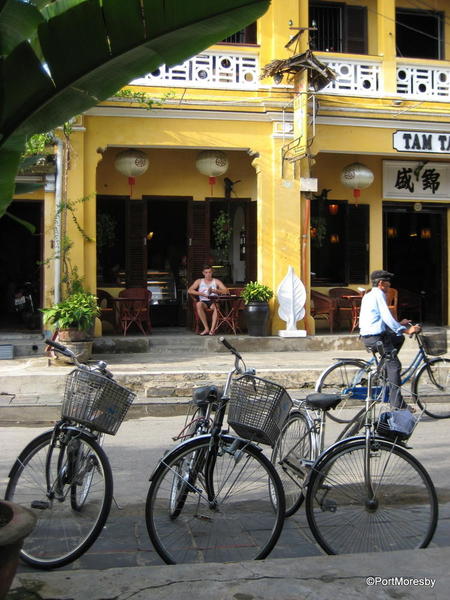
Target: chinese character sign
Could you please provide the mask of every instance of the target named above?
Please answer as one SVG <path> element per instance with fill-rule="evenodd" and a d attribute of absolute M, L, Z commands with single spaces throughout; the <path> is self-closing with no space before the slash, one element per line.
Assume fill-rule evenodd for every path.
<path fill-rule="evenodd" d="M 450 200 L 450 163 L 436 163 L 423 160 L 417 161 L 383 161 L 383 199 L 396 198 L 410 198 L 414 200 L 431 199 L 446 200 Z"/>

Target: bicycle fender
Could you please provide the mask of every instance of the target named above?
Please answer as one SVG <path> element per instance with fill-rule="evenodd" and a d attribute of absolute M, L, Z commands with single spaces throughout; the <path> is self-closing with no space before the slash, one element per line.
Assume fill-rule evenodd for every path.
<path fill-rule="evenodd" d="M 149 481 L 152 481 L 155 476 L 166 466 L 166 461 L 170 460 L 182 450 L 189 447 L 191 445 L 196 445 L 199 440 L 211 440 L 211 435 L 207 433 L 183 441 L 174 448 L 163 455 L 159 460 L 156 466 L 149 477 Z M 263 451 L 260 447 L 245 439 L 228 434 L 221 434 L 220 439 L 230 443 L 234 442 L 238 444 L 237 448 L 251 446 L 255 450 L 260 453 Z"/>

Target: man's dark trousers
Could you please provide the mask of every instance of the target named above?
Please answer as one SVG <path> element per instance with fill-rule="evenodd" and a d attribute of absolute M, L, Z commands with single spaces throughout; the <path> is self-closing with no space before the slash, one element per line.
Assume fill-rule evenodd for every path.
<path fill-rule="evenodd" d="M 404 342 L 404 335 L 396 335 L 393 331 L 389 330 L 377 335 L 365 336 L 361 338 L 364 344 L 367 348 L 376 347 L 376 343 L 380 340 L 383 344 L 384 352 L 390 354 L 385 363 L 386 367 L 387 378 L 389 383 L 389 400 L 392 408 L 405 408 L 407 404 L 403 401 L 401 393 L 401 364 L 397 354 L 400 350 Z"/>

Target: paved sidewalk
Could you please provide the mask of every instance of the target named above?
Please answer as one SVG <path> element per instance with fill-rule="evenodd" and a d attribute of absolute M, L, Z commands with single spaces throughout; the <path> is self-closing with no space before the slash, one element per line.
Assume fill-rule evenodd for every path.
<path fill-rule="evenodd" d="M 145 527 L 144 510 L 149 475 L 166 448 L 174 444 L 171 438 L 181 429 L 185 417 L 150 417 L 126 421 L 115 437 L 106 437 L 105 446 L 113 469 L 116 500 L 121 508 L 113 505 L 107 525 L 91 549 L 79 559 L 61 571 L 43 573 L 21 564 L 15 583 L 18 594 L 10 599 L 51 600 L 71 598 L 75 600 L 125 598 L 178 599 L 186 589 L 200 599 L 223 598 L 237 600 L 299 600 L 303 598 L 382 598 L 446 598 L 449 581 L 447 561 L 450 557 L 450 454 L 448 450 L 448 421 L 424 418 L 414 433 L 412 453 L 423 463 L 434 481 L 440 501 L 440 516 L 436 533 L 429 549 L 409 552 L 331 557 L 324 556 L 316 545 L 308 527 L 303 509 L 287 521 L 277 546 L 266 561 L 228 565 L 189 565 L 165 566 L 152 547 Z M 4 494 L 9 468 L 22 447 L 43 429 L 35 427 L 0 427 L 2 450 L 0 457 L 0 497 Z M 383 577 L 398 576 L 434 577 L 438 579 L 436 586 L 388 585 L 367 586 L 364 577 L 371 575 Z M 333 439 L 339 430 L 339 425 L 329 423 L 329 440 Z M 27 597 L 21 587 L 35 594 Z"/>

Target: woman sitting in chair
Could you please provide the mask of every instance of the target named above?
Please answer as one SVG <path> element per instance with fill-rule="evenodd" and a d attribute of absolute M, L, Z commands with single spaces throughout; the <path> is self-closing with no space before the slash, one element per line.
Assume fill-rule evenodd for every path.
<path fill-rule="evenodd" d="M 228 290 L 222 282 L 218 279 L 213 278 L 213 271 L 211 265 L 205 265 L 202 271 L 203 278 L 197 279 L 188 289 L 188 293 L 193 297 L 198 297 L 197 302 L 195 307 L 199 318 L 203 325 L 204 329 L 199 335 L 214 335 L 217 319 L 217 307 L 213 301 L 214 297 L 224 294 L 228 294 Z M 211 328 L 209 328 L 207 314 L 208 312 L 212 312 L 212 317 Z"/>

